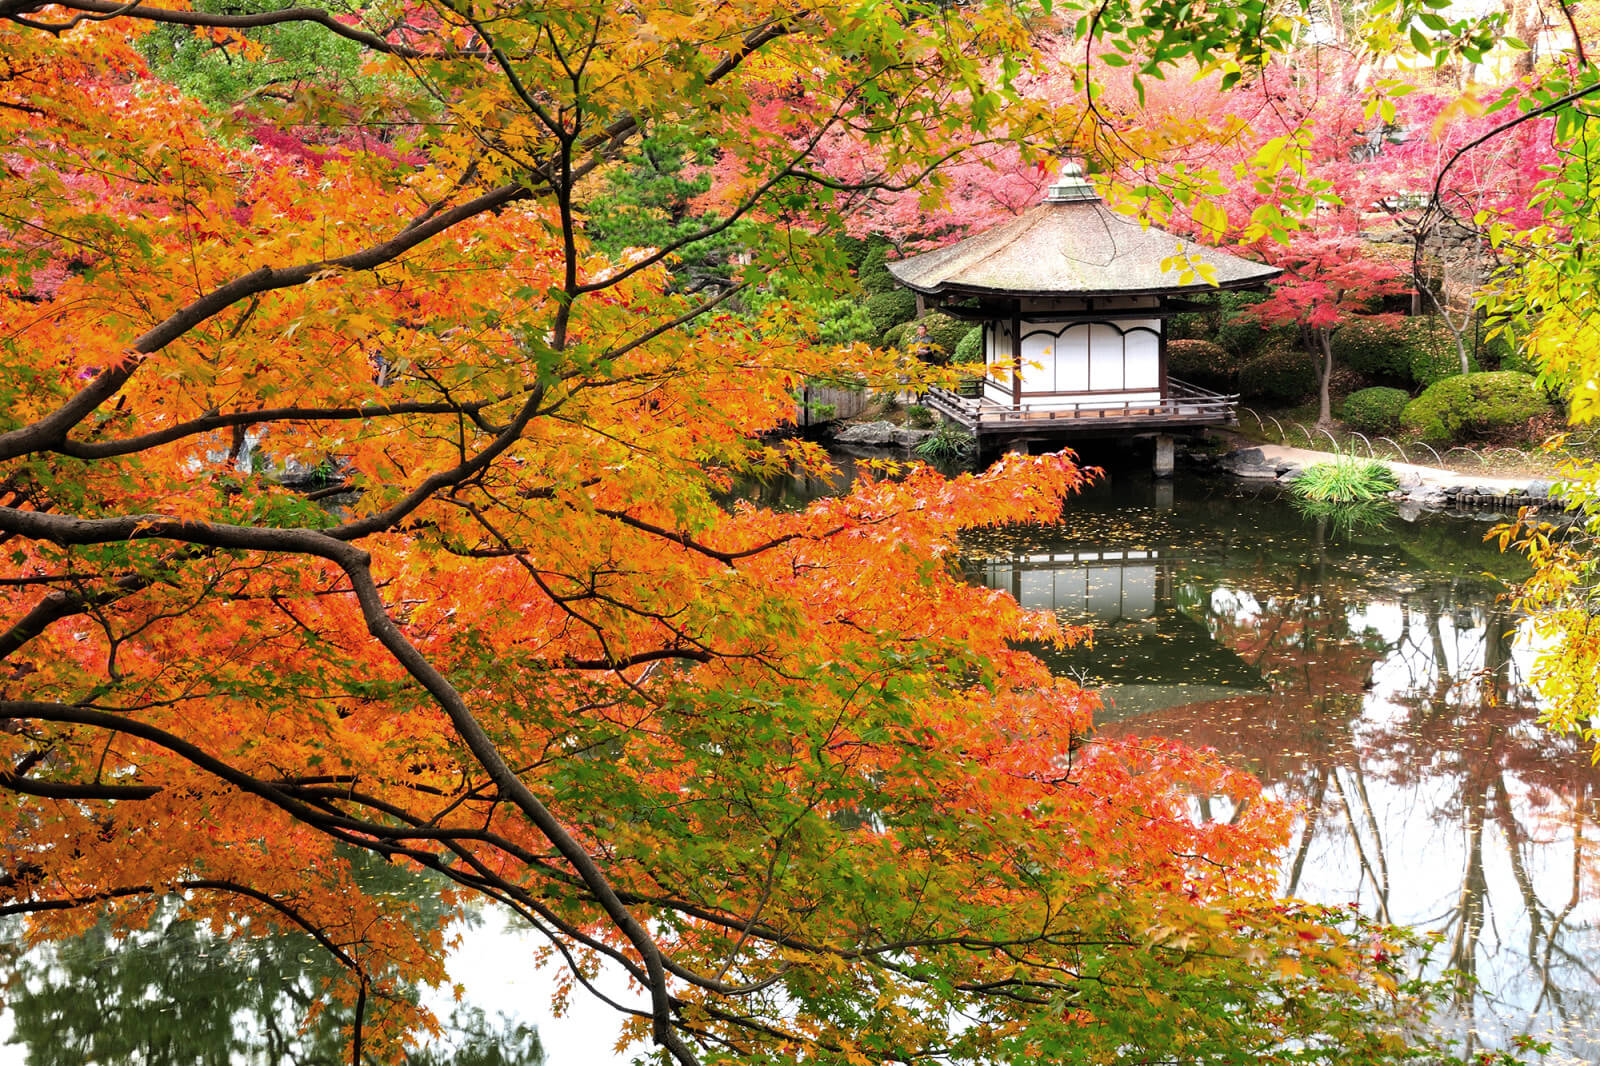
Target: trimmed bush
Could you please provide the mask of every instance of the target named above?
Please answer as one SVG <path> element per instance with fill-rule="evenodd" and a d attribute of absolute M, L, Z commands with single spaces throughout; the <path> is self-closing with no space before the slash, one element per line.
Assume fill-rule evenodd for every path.
<path fill-rule="evenodd" d="M 830 302 L 817 309 L 818 341 L 831 345 L 849 344 L 858 341 L 872 342 L 878 334 L 872 319 L 860 300 L 839 300 Z"/>
<path fill-rule="evenodd" d="M 881 340 L 891 327 L 910 321 L 915 316 L 916 308 L 915 295 L 904 289 L 895 289 L 894 291 L 879 293 L 868 298 L 865 307 Z"/>
<path fill-rule="evenodd" d="M 1280 403 L 1293 403 L 1298 402 L 1317 389 L 1318 382 L 1316 369 L 1312 356 L 1301 348 L 1277 347 L 1247 362 L 1239 371 L 1239 385 L 1241 393 L 1247 398 Z"/>
<path fill-rule="evenodd" d="M 1186 312 L 1170 316 L 1166 322 L 1165 333 L 1169 341 L 1180 340 L 1211 340 L 1215 332 L 1215 324 L 1210 314 L 1201 312 Z"/>
<path fill-rule="evenodd" d="M 1540 373 L 1537 364 L 1524 348 L 1514 342 L 1508 334 L 1503 333 L 1487 340 L 1483 347 L 1489 357 L 1495 360 L 1497 369 L 1504 371 L 1514 371 L 1536 376 Z"/>
<path fill-rule="evenodd" d="M 960 363 L 978 363 L 984 360 L 983 346 L 983 330 L 981 325 L 970 329 L 959 341 L 954 351 L 954 361 Z"/>
<path fill-rule="evenodd" d="M 1410 374 L 1413 381 L 1424 389 L 1449 377 L 1461 375 L 1461 364 L 1453 333 L 1436 319 L 1419 317 L 1408 320 L 1408 334 L 1411 349 Z M 1475 372 L 1478 368 L 1475 358 L 1469 353 L 1469 369 Z"/>
<path fill-rule="evenodd" d="M 1455 374 L 1432 385 L 1405 407 L 1402 417 L 1404 426 L 1429 440 L 1466 440 L 1503 428 L 1518 425 L 1548 411 L 1550 406 L 1546 395 L 1530 375 L 1512 371 Z"/>
<path fill-rule="evenodd" d="M 835 245 L 852 271 L 859 271 L 865 257 L 871 245 L 869 239 L 858 238 L 848 234 L 836 233 L 833 238 Z"/>
<path fill-rule="evenodd" d="M 1192 339 L 1169 339 L 1167 343 L 1167 365 L 1169 374 L 1183 380 L 1201 385 L 1231 389 L 1236 385 L 1241 365 L 1239 360 L 1221 346 L 1209 341 Z"/>
<path fill-rule="evenodd" d="M 917 324 L 926 324 L 928 328 L 928 343 L 947 358 L 954 354 L 963 338 L 972 328 L 971 324 L 939 312 L 931 312 L 907 327 L 903 338 L 907 345 L 914 343 L 913 338 Z"/>
<path fill-rule="evenodd" d="M 1366 433 L 1390 433 L 1399 427 L 1404 410 L 1411 400 L 1410 394 L 1402 390 L 1386 387 L 1372 387 L 1354 392 L 1345 399 L 1340 415 L 1343 420 L 1353 428 Z"/>
<path fill-rule="evenodd" d="M 908 340 L 908 331 L 911 327 L 910 321 L 892 326 L 883 332 L 879 340 L 880 346 L 884 347 L 905 348 Z"/>
<path fill-rule="evenodd" d="M 886 261 L 893 249 L 887 243 L 870 245 L 863 258 L 857 275 L 858 283 L 869 295 L 889 294 L 898 291 L 903 291 L 887 270 Z"/>
<path fill-rule="evenodd" d="M 1362 374 L 1404 382 L 1411 380 L 1412 347 L 1410 333 L 1405 319 L 1398 315 L 1357 316 L 1339 327 L 1333 334 L 1331 345 L 1335 361 Z"/>

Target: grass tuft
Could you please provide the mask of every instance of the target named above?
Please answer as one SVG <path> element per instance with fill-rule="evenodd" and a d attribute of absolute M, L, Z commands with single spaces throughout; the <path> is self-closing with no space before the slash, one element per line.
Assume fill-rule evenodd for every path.
<path fill-rule="evenodd" d="M 1394 475 L 1387 465 L 1371 460 L 1349 458 L 1333 462 L 1315 464 L 1304 468 L 1291 484 L 1294 494 L 1304 500 L 1326 503 L 1361 503 L 1382 500 L 1398 486 Z"/>
<path fill-rule="evenodd" d="M 952 462 L 970 457 L 976 451 L 976 440 L 973 435 L 948 423 L 943 425 L 931 436 L 916 446 L 915 451 L 920 458 L 934 462 Z"/>

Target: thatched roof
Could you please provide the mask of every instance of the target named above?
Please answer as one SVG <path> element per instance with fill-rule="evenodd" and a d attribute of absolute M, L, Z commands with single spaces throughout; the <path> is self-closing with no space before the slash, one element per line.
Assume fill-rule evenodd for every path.
<path fill-rule="evenodd" d="M 1255 287 L 1277 276 L 1281 270 L 1182 239 L 1111 211 L 1080 179 L 1076 184 L 1067 178 L 1052 188 L 1050 198 L 1012 220 L 943 248 L 887 264 L 890 273 L 903 285 L 925 295 L 963 294 L 1046 297 L 1177 294 Z M 1162 269 L 1161 263 L 1181 252 L 1195 262 L 1209 264 L 1215 271 L 1215 287 L 1199 275 L 1184 283 L 1182 269 Z"/>

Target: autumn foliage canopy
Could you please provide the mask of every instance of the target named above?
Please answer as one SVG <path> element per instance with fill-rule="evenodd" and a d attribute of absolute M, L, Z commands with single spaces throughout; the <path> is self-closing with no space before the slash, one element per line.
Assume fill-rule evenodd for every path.
<path fill-rule="evenodd" d="M 814 345 L 799 292 L 828 280 L 840 197 L 914 172 L 991 123 L 1038 21 L 1016 5 L 969 5 L 927 20 L 914 7 L 754 2 L 373 4 L 348 12 L 0 1 L 0 859 L 0 914 L 30 913 L 34 937 L 64 937 L 107 915 L 133 928 L 165 897 L 230 936 L 307 931 L 343 968 L 321 996 L 354 1011 L 350 1060 L 391 1062 L 430 1020 L 401 990 L 441 979 L 447 936 L 405 896 L 368 890 L 358 855 L 419 872 L 448 905 L 498 904 L 545 934 L 575 987 L 602 961 L 626 971 L 649 998 L 628 1031 L 679 1061 L 1206 1061 L 1384 1054 L 1401 1044 L 1371 1013 L 1401 1011 L 1378 948 L 1272 896 L 1268 864 L 1289 815 L 1211 759 L 1160 742 L 1086 740 L 1093 698 L 1012 644 L 1082 637 L 954 574 L 960 531 L 985 524 L 1052 520 L 1084 475 L 1063 457 L 1020 458 L 953 480 L 917 467 L 864 476 L 849 495 L 785 514 L 727 502 L 738 479 L 826 465 L 814 446 L 762 437 L 793 419 L 793 390 L 808 377 L 884 382 L 906 373 L 888 353 Z M 717 145 L 718 185 L 704 229 L 664 246 L 598 251 L 585 228 L 647 138 Z M 715 288 L 680 285 L 671 269 L 684 250 L 736 227 L 749 256 Z M 831 178 L 815 146 L 857 137 L 880 169 Z M 1232 797 L 1228 824 L 1199 818 L 1195 794 Z M 1061 118 L 1017 104 L 1008 137 Z"/>

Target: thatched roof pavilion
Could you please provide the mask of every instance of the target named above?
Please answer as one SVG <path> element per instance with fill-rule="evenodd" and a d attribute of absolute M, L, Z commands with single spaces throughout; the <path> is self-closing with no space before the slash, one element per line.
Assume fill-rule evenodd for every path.
<path fill-rule="evenodd" d="M 945 247 L 888 264 L 892 277 L 917 294 L 921 304 L 983 325 L 986 372 L 977 397 L 937 391 L 929 402 L 979 435 L 1041 436 L 1231 422 L 1236 398 L 1207 392 L 1168 377 L 1166 365 L 1166 319 L 1193 306 L 1184 296 L 1224 289 L 1259 288 L 1281 272 L 1275 268 L 1191 242 L 1111 211 L 1075 165 L 1068 165 L 1041 203 L 1010 221 Z"/>

